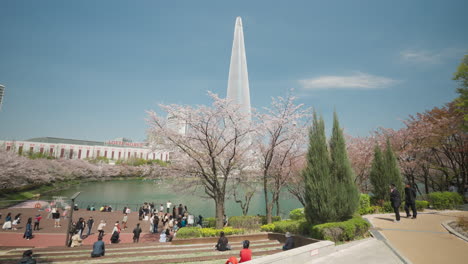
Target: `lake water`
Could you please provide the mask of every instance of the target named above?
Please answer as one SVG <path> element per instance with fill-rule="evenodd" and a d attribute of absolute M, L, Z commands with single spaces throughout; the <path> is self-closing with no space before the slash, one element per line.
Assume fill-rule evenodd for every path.
<path fill-rule="evenodd" d="M 189 212 L 195 215 L 201 214 L 205 217 L 215 217 L 215 208 L 214 201 L 205 194 L 202 188 L 187 188 L 183 190 L 174 186 L 179 182 L 171 181 L 158 182 L 139 180 L 123 180 L 121 181 L 87 182 L 79 185 L 75 185 L 65 190 L 58 191 L 48 195 L 48 197 L 57 196 L 71 197 L 75 193 L 79 191 L 81 192 L 80 196 L 76 199 L 80 208 L 85 208 L 89 205 L 94 205 L 97 209 L 103 205 L 110 205 L 115 209 L 120 209 L 128 205 L 133 211 L 144 202 L 153 202 L 158 205 L 164 203 L 164 208 L 168 199 L 174 204 L 182 204 L 187 205 Z M 249 209 L 248 215 L 265 215 L 265 205 L 263 191 L 259 183 L 255 183 L 258 187 L 257 191 L 252 198 Z M 280 201 L 280 213 L 283 218 L 287 216 L 292 209 L 303 207 L 295 198 L 286 191 L 283 191 Z M 228 216 L 242 215 L 242 210 L 239 204 L 234 201 L 232 197 L 227 197 L 225 204 L 225 211 Z"/>

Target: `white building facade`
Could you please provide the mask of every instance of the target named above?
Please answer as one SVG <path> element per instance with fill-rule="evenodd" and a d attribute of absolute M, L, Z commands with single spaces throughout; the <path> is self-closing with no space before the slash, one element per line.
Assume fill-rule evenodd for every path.
<path fill-rule="evenodd" d="M 131 158 L 139 158 L 147 160 L 155 160 L 170 161 L 169 151 L 165 150 L 156 150 L 149 148 L 146 143 L 134 143 L 127 140 L 116 140 L 105 142 L 79 140 L 47 137 L 35 138 L 23 141 L 0 141 L 0 149 L 8 151 L 13 151 L 21 155 L 29 153 L 39 153 L 51 156 L 58 159 L 94 159 L 100 157 L 104 157 L 112 161 L 123 160 L 127 160 Z"/>

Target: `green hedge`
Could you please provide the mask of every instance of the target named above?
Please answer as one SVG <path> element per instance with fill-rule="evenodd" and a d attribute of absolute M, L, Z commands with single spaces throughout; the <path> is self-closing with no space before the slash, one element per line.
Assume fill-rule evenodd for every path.
<path fill-rule="evenodd" d="M 370 226 L 371 225 L 360 216 L 356 216 L 351 219 L 343 222 L 335 222 L 316 225 L 311 228 L 311 236 L 318 239 L 336 241 L 346 241 L 353 240 L 357 238 L 365 236 Z"/>
<path fill-rule="evenodd" d="M 261 224 L 262 224 L 262 220 L 260 216 L 233 216 L 229 218 L 229 226 L 231 226 L 235 228 L 256 229 L 260 228 Z"/>
<path fill-rule="evenodd" d="M 205 225 L 206 223 L 206 227 L 210 228 L 214 228 L 216 225 L 216 218 L 212 217 L 206 217 L 208 218 L 204 218 L 203 222 L 204 222 Z"/>
<path fill-rule="evenodd" d="M 305 219 L 299 220 L 293 220 L 289 219 L 287 220 L 279 221 L 264 225 L 261 227 L 261 231 L 269 232 L 273 232 L 284 233 L 289 232 L 295 234 L 307 234 L 308 232 L 308 225 Z"/>
<path fill-rule="evenodd" d="M 358 211 L 360 215 L 362 215 L 374 213 L 374 211 L 372 207 L 371 206 L 371 199 L 369 195 L 367 194 L 360 194 L 359 206 Z"/>
<path fill-rule="evenodd" d="M 216 237 L 220 236 L 220 232 L 222 231 L 226 234 L 224 235 L 229 235 L 244 234 L 246 230 L 242 229 L 237 229 L 230 227 L 226 227 L 222 229 L 207 228 L 191 227 L 184 227 L 180 229 L 179 229 L 176 236 L 178 238 L 189 238 L 210 237 Z"/>
<path fill-rule="evenodd" d="M 296 209 L 292 209 L 294 210 L 290 211 L 289 218 L 292 220 L 300 220 L 305 219 L 304 208 L 298 208 Z"/>
<path fill-rule="evenodd" d="M 267 224 L 267 220 L 266 216 L 262 215 L 258 216 L 262 219 L 262 225 L 263 225 Z M 280 216 L 272 216 L 272 222 L 280 221 L 282 220 Z"/>
<path fill-rule="evenodd" d="M 438 209 L 453 209 L 455 208 L 459 205 L 463 204 L 463 197 L 459 194 L 455 192 L 433 192 L 428 195 L 429 201 L 433 208 Z"/>

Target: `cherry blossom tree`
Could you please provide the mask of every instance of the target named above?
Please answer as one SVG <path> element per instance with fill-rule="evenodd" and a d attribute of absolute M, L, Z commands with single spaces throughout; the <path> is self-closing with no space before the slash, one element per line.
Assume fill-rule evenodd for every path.
<path fill-rule="evenodd" d="M 305 148 L 305 144 L 308 121 L 311 115 L 309 109 L 300 104 L 295 103 L 296 98 L 290 93 L 286 98 L 281 97 L 273 98 L 270 108 L 265 108 L 265 113 L 258 113 L 257 116 L 258 123 L 255 131 L 255 144 L 257 152 L 258 161 L 262 176 L 267 222 L 271 224 L 272 218 L 272 211 L 274 204 L 278 201 L 281 189 L 286 183 L 291 174 L 294 162 L 300 157 L 301 148 Z M 269 192 L 272 196 L 272 199 L 269 198 Z"/>
<path fill-rule="evenodd" d="M 204 188 L 205 193 L 214 200 L 216 208 L 216 227 L 222 229 L 225 204 L 227 181 L 246 166 L 244 162 L 250 160 L 244 157 L 249 154 L 251 128 L 247 116 L 240 111 L 240 107 L 227 99 L 222 99 L 212 93 L 208 93 L 213 102 L 211 106 L 200 106 L 160 105 L 161 109 L 167 114 L 163 116 L 153 111 L 148 112 L 149 117 L 147 121 L 149 125 L 148 137 L 152 145 L 163 144 L 174 151 L 172 155 L 173 159 L 171 167 L 176 168 L 185 175 L 197 177 Z M 180 130 L 167 125 L 166 115 L 170 117 L 186 128 L 184 133 L 180 133 Z"/>

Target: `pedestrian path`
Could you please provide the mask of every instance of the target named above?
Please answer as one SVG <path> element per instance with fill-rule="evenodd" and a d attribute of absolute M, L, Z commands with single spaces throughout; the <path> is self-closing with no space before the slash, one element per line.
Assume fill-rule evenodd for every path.
<path fill-rule="evenodd" d="M 468 217 L 468 212 L 460 211 L 429 211 L 418 214 L 417 220 L 403 217 L 399 223 L 393 222 L 394 218 L 394 214 L 383 214 L 369 215 L 365 216 L 372 224 L 374 229 L 380 232 L 383 236 L 394 248 L 398 252 L 414 264 L 441 263 L 449 263 L 453 264 L 460 263 L 467 263 L 468 257 L 468 243 L 449 233 L 441 224 L 443 222 L 447 220 L 455 220 L 461 216 Z"/>
<path fill-rule="evenodd" d="M 383 264 L 400 264 L 402 262 L 385 243 L 374 238 L 370 238 L 361 240 L 342 245 L 336 246 L 334 253 L 312 260 L 306 264 L 348 264 L 352 263 L 361 264 L 372 264 L 376 263 Z"/>

